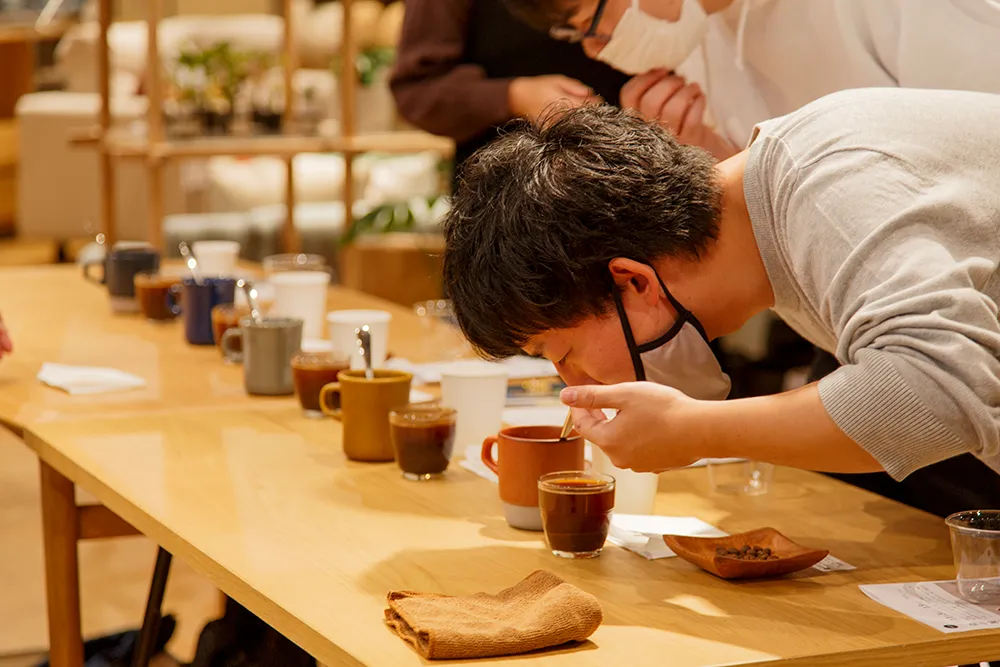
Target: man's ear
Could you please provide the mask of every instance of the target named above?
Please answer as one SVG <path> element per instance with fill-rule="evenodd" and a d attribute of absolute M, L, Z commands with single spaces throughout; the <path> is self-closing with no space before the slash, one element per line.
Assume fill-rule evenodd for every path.
<path fill-rule="evenodd" d="M 655 270 L 650 266 L 641 262 L 625 258 L 615 258 L 610 261 L 608 266 L 617 287 L 626 297 L 630 295 L 642 301 L 651 307 L 655 307 L 660 300 L 661 292 Z"/>

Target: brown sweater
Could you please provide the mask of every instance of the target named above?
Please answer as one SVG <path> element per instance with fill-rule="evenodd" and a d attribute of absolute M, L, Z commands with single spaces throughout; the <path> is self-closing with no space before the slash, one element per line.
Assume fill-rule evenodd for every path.
<path fill-rule="evenodd" d="M 507 97 L 510 78 L 490 79 L 482 65 L 463 61 L 466 48 L 466 32 L 470 18 L 471 0 L 406 0 L 404 21 L 395 68 L 391 80 L 391 87 L 401 115 L 415 125 L 431 133 L 450 137 L 460 142 L 470 139 L 492 126 L 503 124 L 511 118 Z"/>
<path fill-rule="evenodd" d="M 583 81 L 609 102 L 617 102 L 620 88 L 628 78 L 603 64 L 587 58 L 580 46 L 553 40 L 516 20 L 508 13 L 501 0 L 406 0 L 406 12 L 391 87 L 401 115 L 415 125 L 429 132 L 455 139 L 459 146 L 456 162 L 496 135 L 496 128 L 512 118 L 507 99 L 509 83 L 514 77 L 562 74 Z"/>

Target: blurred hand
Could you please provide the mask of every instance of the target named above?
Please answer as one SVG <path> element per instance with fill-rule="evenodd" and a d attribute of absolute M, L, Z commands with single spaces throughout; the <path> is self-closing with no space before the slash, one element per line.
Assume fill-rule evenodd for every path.
<path fill-rule="evenodd" d="M 571 407 L 575 426 L 579 433 L 602 449 L 615 466 L 640 472 L 656 472 L 688 465 L 703 457 L 698 439 L 684 437 L 684 427 L 697 417 L 692 414 L 697 402 L 675 389 L 662 385 L 646 382 L 628 382 L 614 385 L 570 387 L 562 390 L 560 397 L 563 403 Z M 609 420 L 601 409 L 610 408 L 618 412 Z"/>
<path fill-rule="evenodd" d="M 655 121 L 668 130 L 682 143 L 701 147 L 709 151 L 719 160 L 728 158 L 737 152 L 733 145 L 703 123 L 707 100 L 698 83 L 687 83 L 684 78 L 661 70 L 653 70 L 634 77 L 621 89 L 620 100 L 622 107 L 636 110 L 646 119 Z"/>
<path fill-rule="evenodd" d="M 508 103 L 511 111 L 515 117 L 521 117 L 534 121 L 552 106 L 577 107 L 587 103 L 599 101 L 599 99 L 588 86 L 577 80 L 561 75 L 547 75 L 541 76 L 516 78 L 511 81 L 508 91 Z"/>
<path fill-rule="evenodd" d="M 0 319 L 0 358 L 13 351 L 13 345 L 8 331 L 1 318 Z"/>

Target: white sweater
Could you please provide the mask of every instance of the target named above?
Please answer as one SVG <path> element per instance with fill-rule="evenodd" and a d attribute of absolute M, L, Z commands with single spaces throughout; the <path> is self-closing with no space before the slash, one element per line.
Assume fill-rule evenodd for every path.
<path fill-rule="evenodd" d="M 736 145 L 744 145 L 754 125 L 768 118 L 784 115 L 822 96 L 839 90 L 867 87 L 903 87 L 965 90 L 1000 93 L 1000 3 L 996 0 L 737 0 L 731 7 L 710 17 L 709 29 L 702 47 L 678 71 L 705 88 L 716 127 Z M 741 13 L 746 9 L 742 52 L 738 49 Z M 738 64 L 741 54 L 744 65 L 742 72 Z"/>
<path fill-rule="evenodd" d="M 761 123 L 751 145 L 744 178 L 744 190 L 756 240 L 774 292 L 774 312 L 810 342 L 836 355 L 843 366 L 818 384 L 823 406 L 841 429 L 899 479 L 920 467 L 969 451 L 1000 472 L 1000 232 L 1000 95 L 950 91 L 870 89 L 845 91 L 828 96 L 783 117 Z"/>

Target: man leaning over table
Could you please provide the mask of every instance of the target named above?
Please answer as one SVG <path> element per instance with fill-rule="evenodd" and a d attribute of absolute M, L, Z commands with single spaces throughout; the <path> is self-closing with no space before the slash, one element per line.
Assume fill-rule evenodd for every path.
<path fill-rule="evenodd" d="M 561 398 L 573 409 L 576 426 L 620 467 L 659 472 L 707 457 L 740 457 L 819 471 L 859 474 L 883 470 L 897 480 L 944 459 L 971 452 L 994 472 L 1000 469 L 1000 336 L 996 300 L 1000 294 L 1000 96 L 968 92 L 865 89 L 836 93 L 756 127 L 749 148 L 718 164 L 701 149 L 679 145 L 665 130 L 610 107 L 582 107 L 513 130 L 472 157 L 454 197 L 446 227 L 445 282 L 464 334 L 488 358 L 530 353 L 549 358 L 569 385 Z M 738 329 L 752 316 L 769 308 L 814 344 L 836 355 L 843 366 L 819 382 L 773 396 L 723 401 L 730 387 L 707 342 Z M 988 482 L 978 496 L 995 505 L 1000 479 L 986 469 Z M 619 411 L 606 419 L 602 407 Z"/>

